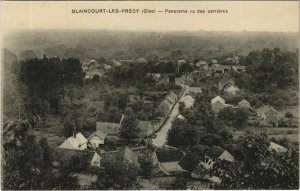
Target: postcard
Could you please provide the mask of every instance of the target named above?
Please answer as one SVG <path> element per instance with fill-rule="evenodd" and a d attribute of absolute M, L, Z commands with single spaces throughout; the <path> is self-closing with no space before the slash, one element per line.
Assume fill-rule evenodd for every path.
<path fill-rule="evenodd" d="M 242 190 L 246 189 L 257 190 L 299 190 L 299 2 L 295 1 L 2 1 L 0 5 L 1 43 L 1 184 L 2 190 L 217 190 Z"/>

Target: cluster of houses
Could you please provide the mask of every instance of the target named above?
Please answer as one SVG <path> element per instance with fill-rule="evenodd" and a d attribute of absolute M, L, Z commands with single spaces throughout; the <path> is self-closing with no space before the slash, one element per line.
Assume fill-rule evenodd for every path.
<path fill-rule="evenodd" d="M 233 155 L 225 149 L 215 146 L 211 147 L 203 153 L 186 153 L 177 148 L 166 145 L 162 148 L 151 149 L 152 155 L 151 154 L 152 168 L 152 176 L 157 177 L 183 175 L 194 180 L 206 180 L 216 184 L 220 183 L 222 180 L 215 174 L 211 171 L 216 163 L 220 162 L 225 163 L 235 163 L 235 159 Z M 101 168 L 104 161 L 125 162 L 140 168 L 139 157 L 139 148 L 135 149 L 136 148 L 131 149 L 128 147 L 124 147 L 118 150 L 100 153 L 99 151 L 92 151 L 87 149 L 89 142 L 81 133 L 77 133 L 77 134 L 67 139 L 59 146 L 54 150 L 54 160 L 57 166 L 61 163 L 69 161 L 75 156 L 89 163 L 89 167 Z M 270 141 L 269 150 L 271 152 L 282 153 L 286 153 L 288 150 L 282 146 Z M 148 149 L 146 146 L 144 149 Z"/>
<path fill-rule="evenodd" d="M 117 67 L 123 65 L 123 64 L 140 63 L 146 63 L 147 61 L 143 58 L 139 58 L 135 60 L 126 59 L 124 60 L 110 60 L 104 63 L 99 63 L 97 60 L 93 59 L 87 59 L 82 61 L 81 64 L 83 72 L 85 72 L 85 79 L 91 79 L 96 75 L 100 77 L 102 77 L 105 73 L 106 72 L 110 71 L 113 67 Z"/>
<path fill-rule="evenodd" d="M 212 111 L 216 114 L 214 115 L 218 115 L 219 112 L 226 107 L 239 108 L 245 108 L 252 113 L 255 113 L 258 117 L 258 118 L 262 120 L 262 124 L 265 125 L 269 125 L 267 124 L 274 126 L 278 126 L 278 122 L 279 118 L 277 110 L 273 108 L 274 107 L 268 105 L 264 105 L 261 107 L 257 109 L 252 108 L 250 103 L 246 100 L 244 99 L 237 103 L 239 104 L 236 106 L 230 104 L 226 104 L 224 99 L 218 95 L 211 100 L 211 105 Z"/>
<path fill-rule="evenodd" d="M 213 79 L 222 77 L 224 74 L 228 74 L 233 71 L 238 73 L 245 72 L 246 70 L 246 66 L 240 65 L 225 65 L 217 64 L 219 63 L 215 60 L 211 60 L 213 61 L 209 64 L 207 62 L 203 61 L 199 61 L 199 62 L 195 64 L 196 68 L 192 73 L 192 79 L 194 82 L 198 82 L 204 79 L 209 77 Z"/>
<path fill-rule="evenodd" d="M 178 100 L 178 96 L 175 93 L 171 92 L 170 93 L 165 96 L 165 97 L 159 105 L 159 109 L 166 115 L 170 112 L 174 105 L 177 101 Z"/>

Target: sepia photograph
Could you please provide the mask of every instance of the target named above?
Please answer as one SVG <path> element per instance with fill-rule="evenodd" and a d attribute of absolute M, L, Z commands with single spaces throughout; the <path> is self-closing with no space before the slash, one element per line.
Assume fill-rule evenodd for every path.
<path fill-rule="evenodd" d="M 7 2 L 0 2 L 1 28 L 1 190 L 8 190 L 295 190 L 299 189 L 299 16 L 299 1 L 227 1 L 181 2 L 177 1 L 115 2 Z"/>

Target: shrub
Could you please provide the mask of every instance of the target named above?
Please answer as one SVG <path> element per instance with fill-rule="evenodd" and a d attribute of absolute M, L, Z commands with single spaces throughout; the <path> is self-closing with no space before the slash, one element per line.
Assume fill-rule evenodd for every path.
<path fill-rule="evenodd" d="M 286 118 L 294 118 L 294 115 L 290 112 L 286 112 L 285 115 Z"/>

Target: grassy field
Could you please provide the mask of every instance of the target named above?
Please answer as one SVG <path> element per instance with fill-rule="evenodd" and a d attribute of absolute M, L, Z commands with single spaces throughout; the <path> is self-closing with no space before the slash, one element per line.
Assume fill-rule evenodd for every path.
<path fill-rule="evenodd" d="M 251 132 L 255 134 L 260 134 L 264 133 L 268 135 L 269 138 L 273 137 L 276 138 L 281 138 L 285 137 L 289 139 L 291 142 L 295 143 L 299 143 L 299 129 L 297 128 L 279 128 L 281 127 L 275 128 L 272 127 L 270 128 L 265 127 L 263 128 L 256 127 L 258 128 L 251 127 L 249 127 L 244 130 L 240 130 L 234 131 L 233 136 L 234 139 L 238 139 L 239 137 L 244 135 L 248 132 Z"/>

